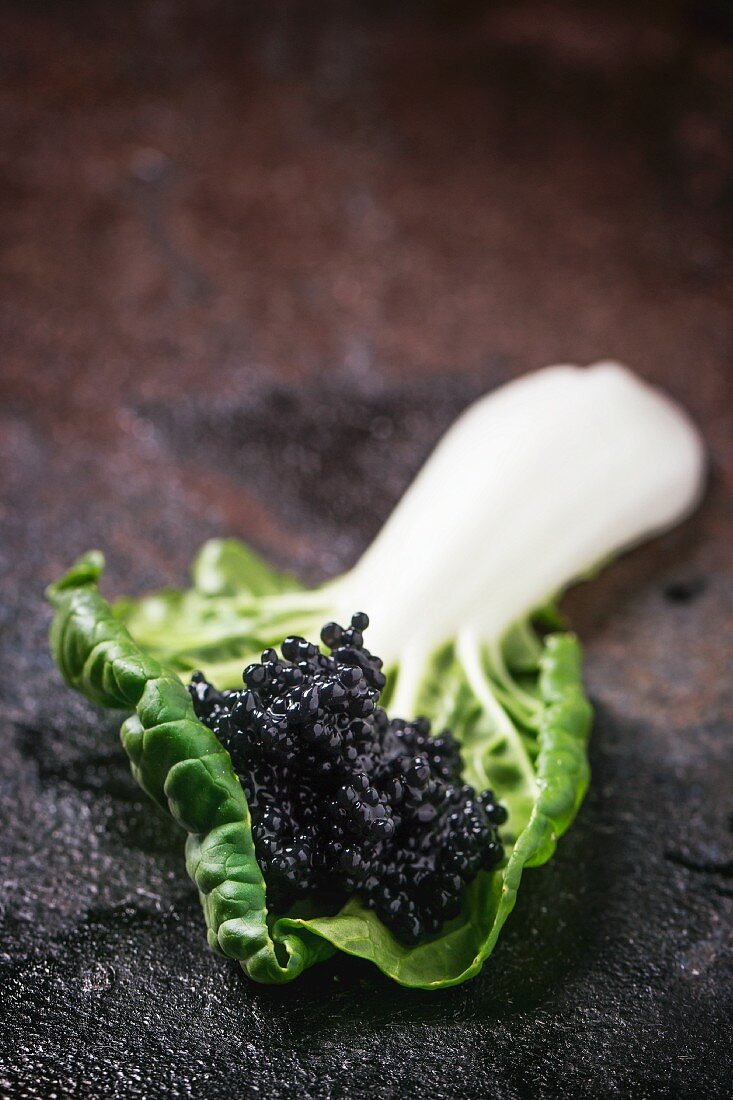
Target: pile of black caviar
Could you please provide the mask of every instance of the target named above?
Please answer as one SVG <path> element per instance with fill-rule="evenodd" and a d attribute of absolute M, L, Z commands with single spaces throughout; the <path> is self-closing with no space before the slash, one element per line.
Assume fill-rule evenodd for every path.
<path fill-rule="evenodd" d="M 477 792 L 462 782 L 459 746 L 449 731 L 432 737 L 428 720 L 390 719 L 378 703 L 385 681 L 381 661 L 364 647 L 363 635 L 369 617 L 358 612 L 347 629 L 329 622 L 320 633 L 329 655 L 299 636 L 284 639 L 279 656 L 273 648 L 244 670 L 242 691 L 218 691 L 197 672 L 189 685 L 196 712 L 228 750 L 249 802 L 256 853 L 267 885 L 268 905 L 280 914 L 301 898 L 357 894 L 407 943 L 437 931 L 460 911 L 463 888 L 482 870 L 492 870 L 504 857 L 496 829 L 508 816 L 491 791 Z"/>

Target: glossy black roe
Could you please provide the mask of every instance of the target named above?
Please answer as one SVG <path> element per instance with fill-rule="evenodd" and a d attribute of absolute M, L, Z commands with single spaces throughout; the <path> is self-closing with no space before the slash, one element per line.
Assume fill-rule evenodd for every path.
<path fill-rule="evenodd" d="M 357 893 L 402 938 L 409 942 L 436 931 L 460 910 L 462 891 L 481 869 L 494 869 L 504 856 L 497 829 L 508 816 L 489 790 L 479 794 L 462 782 L 459 746 L 449 731 L 431 738 L 428 720 L 390 720 L 378 703 L 385 681 L 381 661 L 364 647 L 363 632 L 370 622 L 364 612 L 353 615 L 350 628 L 327 622 L 320 636 L 330 655 L 298 636 L 284 639 L 279 656 L 273 648 L 243 671 L 244 689 L 219 692 L 196 672 L 189 687 L 198 717 L 210 727 L 229 751 L 250 805 L 255 848 L 267 884 L 268 904 L 281 913 L 298 900 L 317 893 L 335 898 Z"/>

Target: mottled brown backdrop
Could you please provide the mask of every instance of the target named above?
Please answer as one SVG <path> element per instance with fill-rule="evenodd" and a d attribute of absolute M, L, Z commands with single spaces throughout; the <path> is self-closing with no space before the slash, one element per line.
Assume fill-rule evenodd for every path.
<path fill-rule="evenodd" d="M 731 376 L 733 353 L 733 5 L 722 0 L 693 3 L 432 2 L 254 3 L 194 0 L 22 2 L 0 1 L 0 820 L 0 1025 L 0 1095 L 378 1097 L 725 1096 L 731 1089 L 733 814 L 730 651 L 733 616 Z M 626 558 L 565 602 L 587 646 L 587 682 L 598 708 L 591 795 L 551 866 L 531 873 L 498 949 L 478 981 L 440 996 L 400 992 L 361 965 L 338 961 L 277 993 L 250 986 L 234 966 L 208 955 L 176 828 L 153 817 L 128 774 L 113 721 L 64 691 L 47 655 L 42 587 L 86 547 L 105 549 L 110 594 L 183 581 L 192 553 L 206 536 L 235 533 L 313 581 L 348 565 L 369 540 L 442 430 L 474 396 L 532 367 L 618 356 L 687 404 L 711 446 L 711 486 L 703 509 L 680 530 Z"/>

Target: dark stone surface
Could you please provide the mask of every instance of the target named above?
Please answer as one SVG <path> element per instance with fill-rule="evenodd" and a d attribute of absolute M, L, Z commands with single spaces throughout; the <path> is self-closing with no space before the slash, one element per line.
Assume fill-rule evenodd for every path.
<path fill-rule="evenodd" d="M 0 802 L 2 896 L 0 1094 L 12 1096 L 379 1097 L 723 1096 L 731 1094 L 733 855 L 730 642 L 733 613 L 730 400 L 732 30 L 728 4 L 393 4 L 89 3 L 0 4 L 0 289 L 1 359 Z M 106 550 L 110 593 L 184 580 L 186 563 L 205 536 L 235 532 L 314 580 L 350 563 L 375 530 L 440 432 L 472 396 L 529 367 L 618 355 L 679 396 L 703 423 L 714 461 L 711 489 L 701 512 L 680 530 L 628 556 L 565 602 L 587 646 L 587 680 L 599 712 L 592 746 L 593 786 L 576 824 L 547 868 L 528 873 L 517 908 L 480 979 L 442 995 L 403 992 L 349 959 L 326 965 L 285 990 L 260 989 L 207 951 L 176 828 L 152 812 L 129 776 L 114 722 L 62 688 L 48 656 L 42 587 L 80 551 L 96 543 Z"/>

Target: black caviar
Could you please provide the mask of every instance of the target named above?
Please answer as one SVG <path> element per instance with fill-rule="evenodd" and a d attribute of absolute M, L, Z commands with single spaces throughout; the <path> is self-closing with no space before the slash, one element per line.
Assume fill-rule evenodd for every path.
<path fill-rule="evenodd" d="M 328 622 L 320 634 L 330 656 L 299 636 L 284 639 L 280 656 L 271 648 L 243 671 L 244 689 L 219 692 L 198 672 L 189 687 L 197 714 L 228 750 L 249 802 L 256 853 L 267 884 L 268 904 L 281 913 L 299 899 L 318 893 L 335 897 L 356 894 L 408 943 L 439 930 L 444 922 L 459 913 L 463 888 L 483 869 L 494 869 L 504 856 L 497 829 L 508 816 L 489 790 L 478 794 L 462 782 L 459 746 L 449 731 L 432 738 L 428 720 L 390 719 L 378 703 L 385 681 L 381 660 L 364 648 L 363 635 L 369 617 L 358 612 L 347 629 Z"/>

